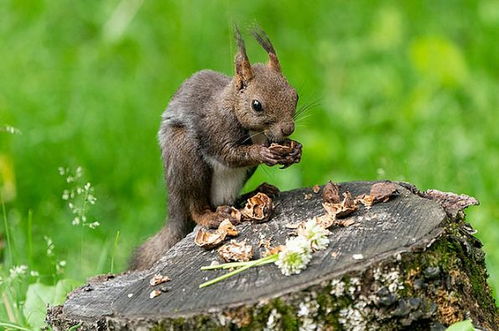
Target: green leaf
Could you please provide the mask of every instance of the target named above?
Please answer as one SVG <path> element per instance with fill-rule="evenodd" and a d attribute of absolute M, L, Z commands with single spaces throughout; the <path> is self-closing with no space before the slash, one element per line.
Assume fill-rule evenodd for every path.
<path fill-rule="evenodd" d="M 472 324 L 471 320 L 466 320 L 464 321 L 458 322 L 452 325 L 447 328 L 447 331 L 474 331 L 475 329 Z"/>
<path fill-rule="evenodd" d="M 57 282 L 57 284 L 53 286 L 46 285 L 39 283 L 31 284 L 28 288 L 26 296 L 26 300 L 23 308 L 23 312 L 29 325 L 34 328 L 41 328 L 45 326 L 45 318 L 48 305 L 55 305 L 62 304 L 69 292 L 79 285 L 79 283 L 73 280 L 68 279 L 64 279 Z"/>

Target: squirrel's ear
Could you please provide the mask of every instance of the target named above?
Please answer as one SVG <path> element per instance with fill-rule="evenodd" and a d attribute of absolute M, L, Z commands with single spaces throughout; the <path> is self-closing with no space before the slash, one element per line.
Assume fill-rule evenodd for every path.
<path fill-rule="evenodd" d="M 252 70 L 251 65 L 247 56 L 244 41 L 241 36 L 238 28 L 236 26 L 234 27 L 235 33 L 235 37 L 237 44 L 238 48 L 238 52 L 235 59 L 236 75 L 237 82 L 240 89 L 247 85 L 248 82 L 253 78 L 253 74 Z"/>
<path fill-rule="evenodd" d="M 253 28 L 252 33 L 255 38 L 260 45 L 265 49 L 268 54 L 269 58 L 268 66 L 278 72 L 281 72 L 280 64 L 278 59 L 274 48 L 269 38 L 263 30 L 257 26 Z"/>

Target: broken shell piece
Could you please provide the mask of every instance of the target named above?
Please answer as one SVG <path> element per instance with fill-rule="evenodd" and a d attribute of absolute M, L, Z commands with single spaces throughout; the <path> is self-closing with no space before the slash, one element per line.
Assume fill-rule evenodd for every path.
<path fill-rule="evenodd" d="M 242 217 L 245 220 L 250 220 L 259 223 L 267 221 L 270 218 L 272 210 L 272 200 L 265 194 L 260 192 L 250 198 L 249 198 L 245 206 L 241 211 Z"/>
<path fill-rule="evenodd" d="M 340 203 L 341 199 L 340 198 L 338 185 L 333 183 L 330 181 L 324 186 L 323 193 L 323 201 L 326 203 Z"/>
<path fill-rule="evenodd" d="M 171 280 L 168 276 L 164 276 L 158 273 L 159 274 L 156 274 L 151 278 L 149 283 L 150 283 L 151 286 L 154 286 Z"/>
<path fill-rule="evenodd" d="M 375 202 L 381 202 L 379 201 L 385 202 L 389 200 L 391 196 L 392 196 L 397 193 L 397 187 L 398 186 L 393 183 L 389 182 L 380 182 L 382 183 L 377 183 L 372 185 L 371 187 L 370 194 L 368 195 L 372 196 Z"/>
<path fill-rule="evenodd" d="M 218 253 L 221 258 L 226 262 L 232 262 L 230 261 L 239 262 L 245 262 L 250 260 L 253 256 L 253 249 L 252 245 L 246 244 L 246 242 L 239 242 L 235 240 L 231 240 L 230 242 L 224 245 L 218 249 Z"/>
<path fill-rule="evenodd" d="M 154 298 L 158 296 L 162 293 L 161 291 L 156 289 L 156 290 L 151 291 L 149 296 L 151 300 L 153 298 Z"/>
<path fill-rule="evenodd" d="M 225 231 L 221 231 L 217 230 L 216 231 L 210 230 L 204 228 L 200 228 L 196 234 L 194 241 L 196 245 L 202 247 L 206 249 L 210 249 L 214 248 L 218 246 L 222 243 L 225 238 L 227 234 Z"/>
<path fill-rule="evenodd" d="M 319 193 L 320 189 L 320 186 L 318 185 L 314 185 L 312 189 L 314 193 L 317 193 L 315 194 Z"/>
<path fill-rule="evenodd" d="M 373 196 L 364 194 L 355 198 L 355 200 L 363 204 L 367 209 L 371 208 L 374 203 L 375 203 L 374 198 Z"/>
<path fill-rule="evenodd" d="M 354 254 L 353 253 L 352 258 L 356 260 L 360 260 L 364 258 L 362 254 Z"/>
<path fill-rule="evenodd" d="M 230 220 L 226 219 L 227 220 L 222 221 L 219 226 L 217 231 L 221 232 L 225 232 L 228 236 L 235 236 L 239 235 L 239 232 L 236 227 L 232 224 Z M 239 212 L 239 220 L 241 216 Z"/>
<path fill-rule="evenodd" d="M 232 219 L 236 221 L 236 224 L 239 224 L 241 220 L 241 212 L 237 209 L 233 207 L 231 207 L 231 211 L 230 216 L 231 214 Z"/>
<path fill-rule="evenodd" d="M 316 221 L 318 225 L 326 229 L 332 226 L 335 222 L 335 218 L 326 213 L 326 214 L 319 216 L 316 217 Z"/>
<path fill-rule="evenodd" d="M 304 193 L 304 199 L 306 200 L 310 200 L 312 198 L 312 194 L 310 193 Z"/>
<path fill-rule="evenodd" d="M 343 200 L 339 203 L 333 203 L 325 202 L 322 204 L 328 215 L 334 219 L 344 217 L 349 215 L 358 209 L 358 205 L 357 205 L 355 200 L 351 196 L 350 192 L 344 192 L 343 195 Z"/>
<path fill-rule="evenodd" d="M 263 253 L 263 257 L 264 257 L 276 254 L 284 250 L 285 246 L 284 245 L 280 245 L 275 247 L 270 247 L 266 249 L 267 250 Z"/>

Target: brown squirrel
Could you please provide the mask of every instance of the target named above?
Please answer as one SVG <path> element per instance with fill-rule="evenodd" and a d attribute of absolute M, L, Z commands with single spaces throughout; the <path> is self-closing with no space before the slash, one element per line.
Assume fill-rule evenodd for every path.
<path fill-rule="evenodd" d="M 169 219 L 164 227 L 155 235 L 147 240 L 135 253 L 130 269 L 144 269 L 150 267 L 176 243 L 192 231 L 196 224 L 207 227 L 215 228 L 225 219 L 231 219 L 229 206 L 234 204 L 240 190 L 259 164 L 288 166 L 301 160 L 301 144 L 294 142 L 292 151 L 286 154 L 268 146 L 272 143 L 284 143 L 294 130 L 294 118 L 298 95 L 283 75 L 275 50 L 268 37 L 262 30 L 256 29 L 252 32 L 256 40 L 268 52 L 269 60 L 267 64 L 250 64 L 241 35 L 236 26 L 235 33 L 238 50 L 235 60 L 235 76 L 231 78 L 220 73 L 208 70 L 199 71 L 184 82 L 172 98 L 162 117 L 159 137 L 169 197 L 168 203 Z M 270 186 L 261 186 L 259 190 L 264 190 Z"/>

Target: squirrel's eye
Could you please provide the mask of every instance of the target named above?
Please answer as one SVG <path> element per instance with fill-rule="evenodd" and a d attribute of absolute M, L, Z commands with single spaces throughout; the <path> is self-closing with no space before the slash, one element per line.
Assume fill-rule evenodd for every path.
<path fill-rule="evenodd" d="M 254 110 L 258 112 L 261 112 L 263 109 L 262 104 L 257 100 L 253 100 L 251 104 L 251 105 L 253 109 Z"/>

